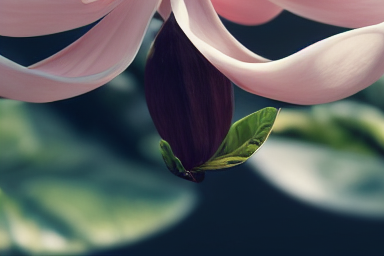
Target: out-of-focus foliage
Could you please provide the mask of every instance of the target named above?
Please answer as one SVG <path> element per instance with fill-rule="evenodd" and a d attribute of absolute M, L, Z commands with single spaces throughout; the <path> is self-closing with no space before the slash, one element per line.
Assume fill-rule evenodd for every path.
<path fill-rule="evenodd" d="M 376 108 L 359 103 L 345 101 L 313 107 L 309 110 L 296 110 L 284 109 L 277 120 L 274 129 L 274 135 L 251 161 L 256 166 L 261 174 L 274 184 L 288 193 L 317 205 L 351 214 L 358 214 L 364 216 L 384 218 L 384 161 L 380 160 L 384 150 L 384 115 Z"/>
<path fill-rule="evenodd" d="M 336 149 L 365 154 L 376 155 L 380 155 L 384 150 L 384 117 L 379 109 L 366 105 L 354 102 L 342 101 L 337 103 L 315 106 L 309 111 L 291 110 L 285 109 L 279 118 L 273 131 L 279 134 L 326 145 Z"/>
<path fill-rule="evenodd" d="M 60 119 L 41 105 L 28 104 L 7 100 L 0 100 L 0 252 L 19 252 L 36 255 L 67 255 L 83 253 L 102 248 L 136 242 L 178 222 L 190 212 L 196 201 L 195 192 L 188 187 L 167 180 L 168 176 L 156 174 L 152 167 L 130 161 L 116 158 L 101 145 L 76 134 Z"/>
<path fill-rule="evenodd" d="M 384 91 L 384 76 L 377 81 L 375 83 L 359 93 L 358 96 L 369 103 L 374 105 L 378 107 L 383 110 L 384 108 L 384 103 L 383 99 Z"/>

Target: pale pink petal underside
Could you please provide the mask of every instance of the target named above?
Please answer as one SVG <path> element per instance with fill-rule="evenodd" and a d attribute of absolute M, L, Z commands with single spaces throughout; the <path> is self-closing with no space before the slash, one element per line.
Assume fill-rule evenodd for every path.
<path fill-rule="evenodd" d="M 81 0 L 83 3 L 87 4 L 97 1 L 101 1 L 99 0 Z"/>
<path fill-rule="evenodd" d="M 171 8 L 170 0 L 162 0 L 162 1 L 158 9 L 158 13 L 162 16 L 163 20 L 167 20 L 172 11 Z"/>
<path fill-rule="evenodd" d="M 23 37 L 45 35 L 65 31 L 86 25 L 96 21 L 108 13 L 124 0 L 99 0 L 86 4 L 80 0 L 0 0 L 0 35 L 16 37 Z"/>
<path fill-rule="evenodd" d="M 172 8 L 177 20 L 182 27 L 183 31 L 189 33 L 195 33 L 202 36 L 207 44 L 224 54 L 230 57 L 238 59 L 245 62 L 267 62 L 269 60 L 255 54 L 240 43 L 227 31 L 219 19 L 209 1 L 201 0 L 196 1 L 196 3 L 192 3 L 175 0 L 171 0 Z M 185 10 L 186 6 L 185 4 L 191 5 L 193 17 Z M 188 22 L 189 18 L 198 19 L 198 21 Z M 201 9 L 208 5 L 209 10 Z M 195 44 L 193 38 L 190 38 L 194 44 Z M 187 25 L 188 29 L 183 28 Z M 183 15 L 188 15 L 184 17 L 180 17 Z M 211 15 L 213 11 L 214 15 Z"/>
<path fill-rule="evenodd" d="M 160 0 L 145 0 L 145 4 L 142 0 L 125 0 L 85 35 L 63 50 L 47 59 L 28 68 L 19 65 L 5 58 L 0 55 L 0 96 L 13 99 L 31 102 L 48 102 L 73 97 L 90 91 L 106 83 L 125 70 L 134 58 L 140 46 L 145 32 L 151 18 L 158 6 Z"/>
<path fill-rule="evenodd" d="M 381 77 L 384 73 L 384 23 L 377 25 L 354 30 L 325 39 L 281 60 L 264 63 L 259 63 L 259 55 L 245 57 L 242 52 L 230 51 L 234 46 L 232 37 L 223 32 L 224 28 L 209 1 L 182 0 L 172 0 L 172 6 L 177 22 L 192 42 L 207 59 L 238 86 L 249 92 L 269 98 L 297 104 L 316 104 L 329 102 L 341 99 L 351 95 L 370 85 Z M 210 31 L 222 31 L 215 33 Z"/>
<path fill-rule="evenodd" d="M 277 16 L 283 9 L 267 0 L 211 0 L 214 7 L 218 14 L 227 19 L 233 22 L 245 25 L 258 25 L 269 21 Z"/>
<path fill-rule="evenodd" d="M 372 25 L 384 22 L 384 0 L 269 0 L 272 2 L 298 15 L 317 21 L 338 26 L 355 28 Z"/>

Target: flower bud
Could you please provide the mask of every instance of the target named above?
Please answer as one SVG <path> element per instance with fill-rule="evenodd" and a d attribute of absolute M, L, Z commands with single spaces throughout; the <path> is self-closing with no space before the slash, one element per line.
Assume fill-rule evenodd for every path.
<path fill-rule="evenodd" d="M 148 108 L 156 128 L 162 139 L 168 142 L 174 154 L 181 162 L 187 172 L 181 177 L 198 183 L 204 179 L 204 173 L 191 172 L 193 168 L 201 165 L 208 161 L 215 153 L 226 136 L 231 125 L 234 104 L 233 89 L 230 80 L 218 71 L 196 48 L 189 40 L 178 25 L 172 13 L 169 18 L 163 25 L 155 40 L 149 53 L 145 71 L 145 91 Z"/>

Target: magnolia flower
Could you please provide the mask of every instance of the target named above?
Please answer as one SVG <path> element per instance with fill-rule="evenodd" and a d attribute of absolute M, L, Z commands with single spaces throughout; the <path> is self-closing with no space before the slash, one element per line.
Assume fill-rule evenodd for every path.
<path fill-rule="evenodd" d="M 101 21 L 82 37 L 58 53 L 40 62 L 28 67 L 24 67 L 12 61 L 0 56 L 0 96 L 13 99 L 31 102 L 46 102 L 64 99 L 85 93 L 105 84 L 127 68 L 134 58 L 139 48 L 151 17 L 157 10 L 166 19 L 172 11 L 179 26 L 199 52 L 223 74 L 238 86 L 251 93 L 278 100 L 300 104 L 318 104 L 337 100 L 351 95 L 375 82 L 384 72 L 384 23 L 379 24 L 384 20 L 384 1 L 378 0 L 222 0 L 129 0 L 0 0 L 0 35 L 16 37 L 36 36 L 60 32 L 89 24 L 104 17 Z M 282 8 L 311 19 L 331 24 L 349 27 L 363 27 L 334 36 L 314 44 L 288 57 L 275 61 L 268 60 L 249 51 L 231 36 L 220 21 L 215 10 L 224 17 L 243 24 L 259 24 L 270 20 L 281 12 Z"/>

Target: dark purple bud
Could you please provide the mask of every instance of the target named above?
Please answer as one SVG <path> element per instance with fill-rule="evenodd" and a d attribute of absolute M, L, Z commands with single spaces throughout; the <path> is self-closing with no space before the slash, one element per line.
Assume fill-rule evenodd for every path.
<path fill-rule="evenodd" d="M 233 114 L 233 89 L 230 81 L 222 74 L 195 48 L 178 25 L 172 14 L 164 24 L 157 36 L 148 57 L 145 73 L 145 89 L 147 104 L 154 123 L 161 137 L 170 144 L 174 154 L 181 162 L 187 171 L 204 163 L 212 157 L 222 142 L 230 127 Z"/>

